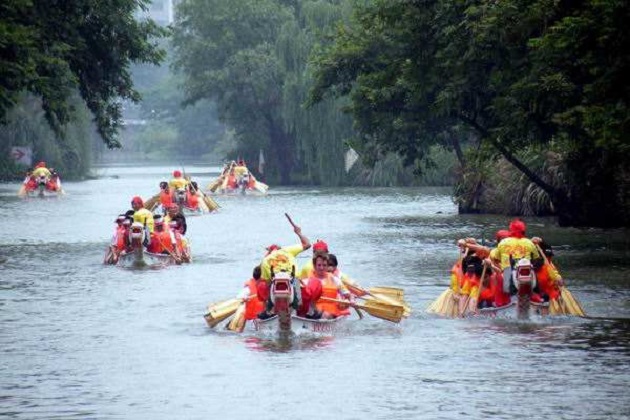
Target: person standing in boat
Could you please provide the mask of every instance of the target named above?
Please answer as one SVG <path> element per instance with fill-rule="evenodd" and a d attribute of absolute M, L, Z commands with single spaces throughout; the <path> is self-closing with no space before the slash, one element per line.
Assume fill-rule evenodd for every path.
<path fill-rule="evenodd" d="M 261 277 L 264 281 L 259 283 L 257 291 L 258 297 L 261 301 L 266 302 L 266 308 L 258 314 L 258 318 L 262 319 L 266 319 L 274 315 L 271 311 L 273 304 L 270 299 L 269 292 L 269 287 L 273 278 L 274 273 L 282 271 L 289 273 L 292 278 L 291 282 L 294 289 L 294 308 L 299 307 L 305 294 L 311 296 L 311 290 L 301 290 L 300 282 L 296 278 L 296 256 L 311 247 L 311 243 L 307 237 L 303 235 L 299 226 L 294 225 L 294 231 L 300 240 L 300 244 L 283 247 L 274 244 L 267 247 L 267 253 L 261 263 Z"/>

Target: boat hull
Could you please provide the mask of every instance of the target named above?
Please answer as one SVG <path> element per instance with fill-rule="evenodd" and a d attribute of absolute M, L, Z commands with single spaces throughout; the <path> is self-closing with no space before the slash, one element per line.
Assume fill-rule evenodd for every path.
<path fill-rule="evenodd" d="M 291 332 L 298 335 L 303 334 L 331 335 L 335 332 L 346 317 L 340 317 L 332 319 L 325 319 L 315 320 L 303 318 L 296 315 L 291 315 Z M 255 331 L 268 334 L 274 334 L 280 332 L 278 317 L 276 316 L 265 320 L 256 319 L 252 321 L 253 327 Z"/>

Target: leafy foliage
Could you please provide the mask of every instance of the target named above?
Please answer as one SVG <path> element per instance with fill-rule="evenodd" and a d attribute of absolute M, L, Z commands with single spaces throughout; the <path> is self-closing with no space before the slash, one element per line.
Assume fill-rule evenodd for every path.
<path fill-rule="evenodd" d="M 432 145 L 441 143 L 448 147 L 455 126 L 463 137 L 476 139 L 491 146 L 547 195 L 564 221 L 571 224 L 606 223 L 620 215 L 618 207 L 603 211 L 600 203 L 615 196 L 615 174 L 623 156 L 628 157 L 629 44 L 630 36 L 624 25 L 630 16 L 630 3 L 618 0 L 562 1 L 487 0 L 465 1 L 421 0 L 398 2 L 376 0 L 359 4 L 351 22 L 339 28 L 334 42 L 315 58 L 315 82 L 310 94 L 310 103 L 317 103 L 329 96 L 350 98 L 349 110 L 359 131 L 362 147 L 399 153 L 410 162 L 421 162 Z M 567 162 L 566 185 L 552 185 L 519 157 L 523 150 L 541 150 L 552 142 L 562 144 Z M 595 179 L 600 188 L 592 188 Z"/>
<path fill-rule="evenodd" d="M 40 97 L 47 121 L 57 134 L 63 134 L 62 127 L 72 119 L 74 105 L 70 99 L 77 89 L 93 116 L 99 133 L 108 147 L 116 147 L 120 145 L 116 138 L 121 122 L 121 99 L 139 101 L 139 94 L 133 87 L 128 68 L 131 62 L 143 62 L 158 63 L 163 57 L 163 51 L 157 48 L 155 40 L 167 34 L 166 30 L 158 27 L 153 21 L 137 22 L 133 15 L 139 7 L 145 8 L 148 0 L 123 0 L 112 2 L 92 0 L 44 1 L 20 0 L 6 0 L 0 6 L 0 55 L 2 62 L 0 69 L 0 121 L 6 124 L 8 111 L 16 105 L 21 93 L 27 91 Z"/>

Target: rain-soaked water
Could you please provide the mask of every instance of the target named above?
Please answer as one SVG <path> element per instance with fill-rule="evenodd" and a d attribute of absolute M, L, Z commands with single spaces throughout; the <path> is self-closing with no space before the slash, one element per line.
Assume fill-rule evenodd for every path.
<path fill-rule="evenodd" d="M 549 219 L 529 219 L 529 234 L 544 236 L 555 247 L 556 261 L 574 295 L 594 319 L 557 318 L 517 322 L 509 319 L 442 319 L 426 314 L 423 309 L 448 285 L 448 270 L 458 255 L 454 243 L 460 236 L 487 237 L 507 223 L 507 217 L 460 216 L 445 189 L 373 189 L 271 188 L 268 197 L 217 197 L 222 208 L 215 214 L 188 218 L 194 263 L 155 270 L 133 270 L 101 265 L 118 214 L 127 210 L 132 195 L 152 196 L 174 167 L 103 168 L 98 180 L 65 184 L 67 195 L 60 199 L 17 199 L 18 184 L 0 185 L 0 209 L 4 217 L 0 253 L 0 419 L 275 419 L 280 418 L 335 419 L 588 419 L 630 418 L 630 293 L 627 231 L 560 229 Z M 298 241 L 283 214 L 287 211 L 311 239 L 324 238 L 339 258 L 341 268 L 364 286 L 387 285 L 404 288 L 414 313 L 399 326 L 371 317 L 349 321 L 332 337 L 301 336 L 285 339 L 248 332 L 241 335 L 209 330 L 202 317 L 208 303 L 234 297 L 269 243 L 291 244 Z M 187 169 L 203 187 L 213 178 L 217 168 L 193 167 Z"/>

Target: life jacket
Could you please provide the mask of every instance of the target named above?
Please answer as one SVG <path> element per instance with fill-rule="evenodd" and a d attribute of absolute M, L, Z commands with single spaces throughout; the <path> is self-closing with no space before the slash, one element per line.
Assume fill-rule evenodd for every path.
<path fill-rule="evenodd" d="M 460 293 L 466 295 L 476 296 L 479 289 L 480 283 L 480 278 L 474 273 L 466 272 L 463 276 L 463 284 L 460 290 Z"/>
<path fill-rule="evenodd" d="M 322 283 L 322 297 L 330 298 L 335 299 L 339 299 L 339 290 L 331 274 L 327 272 L 324 279 L 320 279 Z M 350 313 L 348 309 L 340 309 L 338 303 L 334 302 L 323 301 L 319 300 L 316 304 L 317 309 L 321 311 L 327 312 L 335 316 L 346 315 Z"/>
<path fill-rule="evenodd" d="M 249 299 L 246 303 L 245 310 L 245 319 L 248 320 L 256 319 L 258 314 L 264 309 L 264 302 L 258 298 L 258 288 L 257 281 L 253 278 L 252 278 L 246 282 L 244 286 L 249 288 L 249 295 L 256 295 Z"/>
<path fill-rule="evenodd" d="M 122 226 L 116 228 L 116 247 L 119 252 L 120 252 L 124 251 L 127 247 L 128 239 L 128 230 L 126 229 Z"/>
<path fill-rule="evenodd" d="M 228 174 L 227 183 L 227 188 L 232 189 L 236 189 L 237 187 L 237 180 L 234 174 L 232 173 L 231 172 L 229 176 Z"/>
<path fill-rule="evenodd" d="M 187 203 L 189 208 L 197 210 L 198 206 L 198 196 L 190 191 L 188 191 L 187 194 Z"/>
<path fill-rule="evenodd" d="M 494 307 L 500 307 L 505 306 L 511 302 L 511 298 L 509 293 L 505 293 L 503 289 L 503 274 L 494 272 L 490 276 L 490 290 L 492 290 L 494 298 Z"/>
<path fill-rule="evenodd" d="M 139 222 L 148 229 L 151 234 L 154 230 L 154 223 L 153 214 L 148 209 L 142 208 L 134 212 L 133 218 L 134 222 Z"/>
<path fill-rule="evenodd" d="M 169 191 L 163 190 L 161 190 L 159 195 L 160 199 L 160 202 L 163 208 L 167 208 L 172 205 L 173 202 Z"/>
<path fill-rule="evenodd" d="M 554 300 L 558 298 L 560 294 L 560 291 L 556 284 L 555 280 L 552 277 L 552 271 L 555 268 L 549 263 L 544 263 L 540 270 L 536 271 L 536 276 L 538 287 L 541 293 L 548 295 L 550 300 Z"/>
<path fill-rule="evenodd" d="M 247 188 L 249 189 L 253 189 L 255 188 L 256 180 L 253 175 L 250 174 L 248 183 Z"/>

